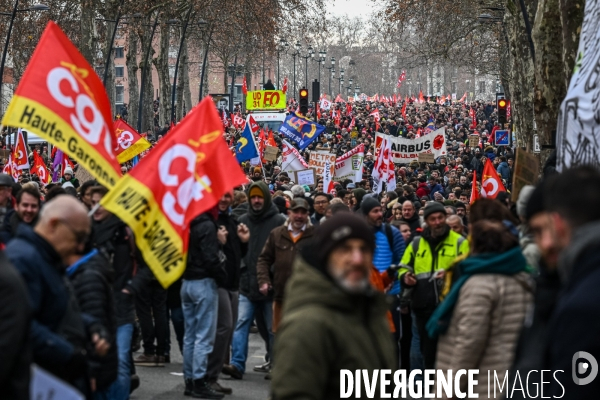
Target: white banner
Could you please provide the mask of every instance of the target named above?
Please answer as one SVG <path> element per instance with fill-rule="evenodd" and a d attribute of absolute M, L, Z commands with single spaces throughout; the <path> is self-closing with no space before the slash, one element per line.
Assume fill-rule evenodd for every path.
<path fill-rule="evenodd" d="M 335 167 L 336 159 L 335 154 L 328 151 L 312 151 L 310 155 L 309 167 L 315 169 L 317 175 L 322 176 L 325 168 L 326 162 L 329 161 L 331 167 L 330 170 L 332 176 L 334 172 L 333 168 Z"/>
<path fill-rule="evenodd" d="M 394 137 L 380 133 L 376 133 L 376 142 L 375 146 L 378 150 L 384 137 L 388 137 L 391 141 L 392 159 L 394 163 L 406 164 L 412 161 L 418 161 L 418 153 L 433 153 L 436 158 L 447 155 L 445 132 L 445 127 L 440 129 L 415 139 L 407 139 L 398 137 Z"/>
<path fill-rule="evenodd" d="M 290 143 L 283 139 L 282 144 L 282 161 L 281 166 L 282 171 L 290 172 L 304 170 L 310 167 L 308 165 L 304 160 L 296 148 L 293 147 Z"/>
<path fill-rule="evenodd" d="M 362 144 L 336 159 L 334 180 L 338 181 L 342 181 L 346 179 L 349 179 L 356 183 L 362 181 L 363 171 L 364 149 L 364 145 Z"/>
<path fill-rule="evenodd" d="M 598 59 L 600 52 L 600 42 L 598 38 L 598 15 L 600 15 L 600 2 L 588 0 L 585 5 L 584 18 L 582 26 L 577 54 L 584 56 L 577 60 L 574 73 L 571 78 L 567 93 L 561 105 L 558 120 L 556 145 L 557 151 L 557 167 L 558 171 L 574 166 L 583 165 L 592 165 L 600 168 L 600 131 L 598 127 L 598 99 L 600 95 L 600 85 L 598 85 Z"/>
<path fill-rule="evenodd" d="M 320 102 L 320 108 L 323 110 L 329 110 L 331 107 L 331 102 L 328 100 L 324 98 L 322 98 Z"/>
<path fill-rule="evenodd" d="M 325 166 L 323 172 L 323 192 L 329 194 L 331 190 L 332 188 L 333 190 L 332 179 L 332 174 L 331 172 L 332 168 L 332 164 L 331 162 L 328 158 L 325 162 Z"/>

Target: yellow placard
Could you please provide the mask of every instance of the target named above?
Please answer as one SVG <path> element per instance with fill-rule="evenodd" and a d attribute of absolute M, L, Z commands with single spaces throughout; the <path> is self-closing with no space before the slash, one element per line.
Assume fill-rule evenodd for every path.
<path fill-rule="evenodd" d="M 246 110 L 277 110 L 286 108 L 286 96 L 284 92 L 280 90 L 263 90 L 259 91 L 248 91 L 246 98 Z"/>

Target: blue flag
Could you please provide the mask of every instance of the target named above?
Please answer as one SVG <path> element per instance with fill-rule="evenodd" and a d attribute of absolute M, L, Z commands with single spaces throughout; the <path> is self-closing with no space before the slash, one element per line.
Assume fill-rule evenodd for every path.
<path fill-rule="evenodd" d="M 235 154 L 238 162 L 240 163 L 249 160 L 253 158 L 258 157 L 258 151 L 256 147 L 255 142 L 250 129 L 250 124 L 251 123 L 247 122 L 244 128 L 243 132 L 241 136 L 236 144 L 236 152 Z"/>
<path fill-rule="evenodd" d="M 299 116 L 295 113 L 290 113 L 278 131 L 297 144 L 299 149 L 302 150 L 315 140 L 317 137 L 325 131 L 325 127 L 322 126 L 304 117 Z"/>

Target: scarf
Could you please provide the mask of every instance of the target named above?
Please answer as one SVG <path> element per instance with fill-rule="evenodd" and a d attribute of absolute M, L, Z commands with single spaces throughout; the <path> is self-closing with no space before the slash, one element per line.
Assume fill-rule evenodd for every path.
<path fill-rule="evenodd" d="M 503 253 L 488 253 L 475 255 L 467 258 L 457 265 L 459 276 L 458 280 L 454 283 L 448 295 L 440 305 L 436 309 L 426 326 L 427 332 L 431 338 L 435 338 L 440 334 L 445 333 L 449 326 L 456 303 L 459 297 L 460 291 L 465 282 L 472 276 L 478 274 L 490 274 L 513 275 L 523 272 L 529 272 L 530 270 L 519 246 L 515 246 L 514 248 Z"/>

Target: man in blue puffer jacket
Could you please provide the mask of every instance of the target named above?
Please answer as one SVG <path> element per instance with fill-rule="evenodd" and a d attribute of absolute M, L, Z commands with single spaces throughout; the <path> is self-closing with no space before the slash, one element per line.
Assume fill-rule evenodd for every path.
<path fill-rule="evenodd" d="M 511 182 L 511 171 L 506 158 L 505 156 L 500 156 L 500 163 L 497 168 L 497 171 L 501 178 L 507 182 L 507 184 Z"/>

